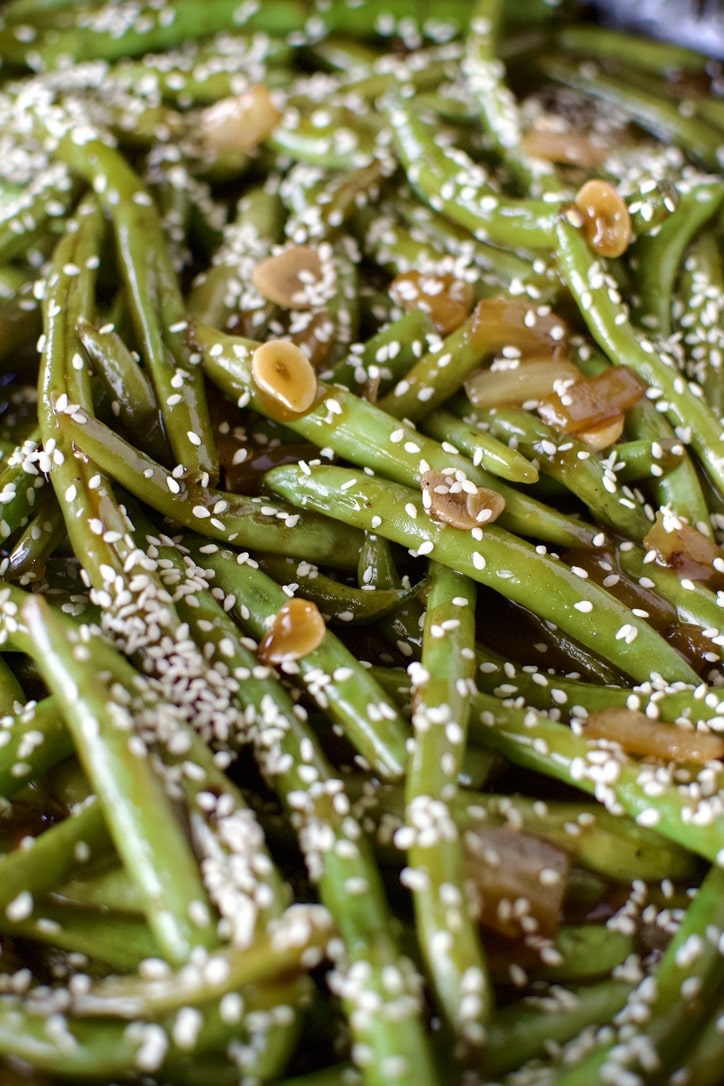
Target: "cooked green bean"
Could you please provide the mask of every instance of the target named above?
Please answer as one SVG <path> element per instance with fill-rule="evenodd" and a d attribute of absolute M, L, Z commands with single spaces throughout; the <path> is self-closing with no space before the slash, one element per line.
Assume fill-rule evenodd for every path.
<path fill-rule="evenodd" d="M 722 105 L 716 64 L 695 50 L 597 25 L 606 5 L 575 0 L 250 0 L 8 0 L 0 9 L 0 1079 L 138 1086 L 473 1086 L 714 1083 L 720 1078 L 724 843 L 724 454 L 722 450 Z"/>

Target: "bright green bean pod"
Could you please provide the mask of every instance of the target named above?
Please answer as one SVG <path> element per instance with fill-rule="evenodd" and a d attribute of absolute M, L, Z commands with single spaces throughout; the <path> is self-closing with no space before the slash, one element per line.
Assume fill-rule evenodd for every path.
<path fill-rule="evenodd" d="M 435 521 L 427 513 L 419 496 L 411 489 L 343 468 L 284 466 L 267 473 L 269 486 L 291 501 L 338 517 L 346 523 L 374 531 L 408 548 L 416 555 L 433 555 L 438 562 L 459 570 L 476 580 L 529 607 L 637 679 L 646 680 L 652 671 L 686 682 L 697 682 L 695 674 L 650 626 L 593 583 L 581 580 L 561 563 L 496 525 L 467 532 Z M 531 582 L 537 577 L 547 587 L 532 597 Z M 594 613 L 595 625 L 586 616 Z"/>
<path fill-rule="evenodd" d="M 716 486 L 724 490 L 724 453 L 722 449 L 721 427 L 715 415 L 703 399 L 697 387 L 687 383 L 671 359 L 658 352 L 650 340 L 637 335 L 629 321 L 626 309 L 612 291 L 600 262 L 591 250 L 579 229 L 569 221 L 564 212 L 557 222 L 558 259 L 561 272 L 578 304 L 592 335 L 613 362 L 629 365 L 650 387 L 649 397 L 662 397 L 660 405 L 666 404 L 666 412 L 681 439 L 692 446 Z"/>
<path fill-rule="evenodd" d="M 133 721 L 126 707 L 113 700 L 107 687 L 84 664 L 89 652 L 80 639 L 72 639 L 47 606 L 31 598 L 24 606 L 23 619 L 27 622 L 37 662 L 56 697 L 88 776 L 95 785 L 108 827 L 118 851 L 144 893 L 149 924 L 171 962 L 180 963 L 186 960 L 193 946 L 213 946 L 216 940 L 211 914 L 195 860 L 162 785 L 151 766 L 147 748 L 140 736 L 133 737 Z M 171 855 L 175 857 L 172 868 L 165 861 Z"/>
<path fill-rule="evenodd" d="M 466 897 L 462 840 L 451 816 L 464 749 L 475 665 L 474 636 L 475 585 L 467 578 L 432 561 L 420 665 L 413 667 L 413 718 L 414 745 L 406 785 L 406 820 L 408 827 L 407 865 L 412 879 L 412 894 L 418 940 L 437 1000 L 451 1032 L 475 1051 L 483 1042 L 493 997 L 479 933 Z M 447 931 L 451 938 L 439 947 L 436 932 Z"/>

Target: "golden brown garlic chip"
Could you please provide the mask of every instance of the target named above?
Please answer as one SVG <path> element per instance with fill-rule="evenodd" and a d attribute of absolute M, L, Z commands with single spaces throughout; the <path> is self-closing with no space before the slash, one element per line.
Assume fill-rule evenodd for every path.
<path fill-rule="evenodd" d="M 316 649 L 322 643 L 326 630 L 325 622 L 317 607 L 313 602 L 295 597 L 281 607 L 274 618 L 273 624 L 258 646 L 257 657 L 262 664 L 275 665 L 298 660 Z"/>
<path fill-rule="evenodd" d="M 282 115 L 273 102 L 268 88 L 262 84 L 254 84 L 239 96 L 222 99 L 202 111 L 200 121 L 203 141 L 207 150 L 214 154 L 249 153 L 255 150 L 259 144 L 269 137 L 280 121 Z"/>
<path fill-rule="evenodd" d="M 602 739 L 615 742 L 626 752 L 636 755 L 678 762 L 704 762 L 724 758 L 724 738 L 718 735 L 690 730 L 674 725 L 652 720 L 643 713 L 625 708 L 608 708 L 591 713 L 583 726 L 586 739 Z"/>
<path fill-rule="evenodd" d="M 597 179 L 586 182 L 577 193 L 574 202 L 575 206 L 584 218 L 583 229 L 590 247 L 599 255 L 606 257 L 617 257 L 625 252 L 631 240 L 632 232 L 630 216 L 625 201 L 610 183 Z"/>
<path fill-rule="evenodd" d="M 456 528 L 466 530 L 487 525 L 496 520 L 505 507 L 505 502 L 502 496 L 494 490 L 459 481 L 455 477 L 439 471 L 427 471 L 421 477 L 420 483 L 424 507 L 433 519 Z"/>
<path fill-rule="evenodd" d="M 425 273 L 415 270 L 399 274 L 390 285 L 389 292 L 394 300 L 407 310 L 419 309 L 429 314 L 441 334 L 446 335 L 458 328 L 470 314 L 474 299 L 473 288 L 471 284 L 449 273 Z"/>
<path fill-rule="evenodd" d="M 297 308 L 310 308 L 314 303 L 310 289 L 322 281 L 322 265 L 319 253 L 315 247 L 304 245 L 293 245 L 257 264 L 252 273 L 253 284 L 266 299 L 286 309 Z"/>
<path fill-rule="evenodd" d="M 287 340 L 271 340 L 256 349 L 251 359 L 251 375 L 256 386 L 281 408 L 281 413 L 301 414 L 310 408 L 314 402 L 317 392 L 317 380 L 315 372 L 311 364 L 299 347 Z"/>

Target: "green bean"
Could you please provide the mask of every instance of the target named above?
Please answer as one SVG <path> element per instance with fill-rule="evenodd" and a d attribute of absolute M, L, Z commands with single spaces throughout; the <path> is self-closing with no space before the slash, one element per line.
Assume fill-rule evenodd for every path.
<path fill-rule="evenodd" d="M 538 479 L 538 469 L 517 447 L 513 448 L 498 440 L 480 427 L 460 419 L 444 410 L 432 411 L 422 424 L 424 432 L 442 442 L 447 442 L 470 459 L 475 466 L 479 464 L 490 474 L 515 483 L 535 483 Z"/>
<path fill-rule="evenodd" d="M 413 684 L 415 708 L 413 714 L 414 747 L 406 784 L 406 809 L 410 840 L 407 849 L 408 870 L 416 877 L 411 886 L 418 939 L 434 991 L 451 1032 L 474 1050 L 483 1044 L 492 998 L 481 941 L 465 897 L 462 841 L 455 826 L 452 811 L 465 742 L 474 667 L 474 628 L 475 586 L 467 578 L 432 562 L 421 659 Z M 439 947 L 434 935 L 443 929 L 451 934 L 445 946 Z"/>
<path fill-rule="evenodd" d="M 174 521 L 212 538 L 240 546 L 262 545 L 273 553 L 296 555 L 342 568 L 351 565 L 358 538 L 355 533 L 341 531 L 326 519 L 301 517 L 292 508 L 257 497 L 248 498 L 199 486 L 178 471 L 170 471 L 136 448 L 98 420 L 75 409 L 72 414 L 58 413 L 56 400 L 57 426 L 62 433 L 73 440 L 100 467 L 111 474 L 134 495 Z"/>
<path fill-rule="evenodd" d="M 677 330 L 681 332 L 686 359 L 686 374 L 702 387 L 707 400 L 714 410 L 724 414 L 724 402 L 722 372 L 724 353 L 722 339 L 722 295 L 724 291 L 724 272 L 717 239 L 708 233 L 702 233 L 691 244 L 682 264 L 678 295 L 674 299 L 672 316 Z"/>
<path fill-rule="evenodd" d="M 274 491 L 303 506 L 324 511 L 358 527 L 373 530 L 419 554 L 434 554 L 436 560 L 496 589 L 508 598 L 532 607 L 530 577 L 534 568 L 547 588 L 536 597 L 536 610 L 595 652 L 600 651 L 634 678 L 646 679 L 653 669 L 686 682 L 696 681 L 695 675 L 650 627 L 597 586 L 581 580 L 554 559 L 495 525 L 478 532 L 479 538 L 433 520 L 424 509 L 421 499 L 411 489 L 340 468 L 318 466 L 302 468 L 292 466 L 275 468 L 266 478 Z M 582 615 L 596 613 L 595 629 Z M 641 652 L 647 657 L 643 667 Z"/>
<path fill-rule="evenodd" d="M 683 446 L 672 437 L 658 442 L 644 439 L 640 439 L 617 443 L 607 458 L 610 462 L 620 483 L 639 483 L 649 479 L 657 480 L 679 466 L 682 462 L 684 454 Z"/>
<path fill-rule="evenodd" d="M 592 546 L 594 534 L 585 524 L 564 516 L 523 494 L 424 435 L 406 422 L 399 422 L 377 407 L 359 398 L 340 386 L 322 384 L 318 383 L 319 399 L 310 410 L 296 418 L 285 420 L 289 427 L 322 448 L 332 448 L 339 456 L 409 485 L 416 485 L 425 470 L 458 469 L 472 482 L 495 489 L 506 499 L 504 522 L 513 530 L 566 546 Z M 252 344 L 240 337 L 225 336 L 205 326 L 195 325 L 193 329 L 194 342 L 201 351 L 205 372 L 231 397 L 240 399 L 265 414 L 265 401 L 260 397 L 252 379 L 249 364 Z M 365 433 L 365 442 L 362 448 L 357 436 Z"/>
<path fill-rule="evenodd" d="M 197 1005 L 223 997 L 227 992 L 280 975 L 310 968 L 320 959 L 333 930 L 328 915 L 320 906 L 293 905 L 271 925 L 266 936 L 251 947 L 227 947 L 215 952 L 213 960 L 219 963 L 218 972 L 210 974 L 191 965 L 153 980 L 136 976 L 102 979 L 73 1001 L 73 1012 L 80 1016 L 110 1016 L 124 1018 L 155 1017 L 173 1012 L 187 1005 Z"/>
<path fill-rule="evenodd" d="M 459 389 L 467 376 L 480 365 L 486 356 L 499 348 L 501 337 L 510 331 L 504 317 L 500 322 L 502 330 L 494 319 L 485 320 L 485 313 L 474 310 L 472 315 L 458 328 L 417 361 L 398 384 L 379 403 L 380 408 L 396 418 L 403 418 L 416 422 L 422 419 Z"/>
<path fill-rule="evenodd" d="M 580 25 L 561 27 L 555 35 L 564 49 L 599 57 L 606 60 L 613 58 L 619 63 L 646 70 L 664 76 L 679 72 L 703 72 L 704 60 L 701 54 L 691 49 L 668 42 L 652 40 L 639 35 L 633 36 L 612 29 Z"/>
<path fill-rule="evenodd" d="M 25 700 L 24 692 L 10 667 L 0 654 L 0 712 L 11 715 Z M 4 784 L 3 793 L 9 782 L 6 778 Z M 13 727 L 12 722 L 8 727 Z M 12 766 L 12 755 L 10 759 Z"/>
<path fill-rule="evenodd" d="M 383 776 L 393 778 L 402 775 L 406 761 L 407 730 L 397 711 L 352 655 L 330 630 L 326 630 L 319 646 L 282 666 L 282 670 L 291 675 L 298 674 L 311 696 L 334 717 L 365 759 Z M 216 583 L 227 593 L 232 591 L 234 609 L 259 640 L 266 633 L 269 620 L 288 602 L 289 596 L 246 555 L 236 555 L 212 545 L 201 548 L 192 546 L 192 554 L 206 567 L 214 571 Z M 327 675 L 321 687 L 317 686 L 320 675 Z"/>
<path fill-rule="evenodd" d="M 628 487 L 621 485 L 618 475 L 582 442 L 573 435 L 557 431 L 523 409 L 511 407 L 488 410 L 475 409 L 474 416 L 494 438 L 512 443 L 515 449 L 530 460 L 535 461 L 541 471 L 562 483 L 587 505 L 594 519 L 606 525 L 615 533 L 640 541 L 652 525 L 642 505 Z"/>
<path fill-rule="evenodd" d="M 503 64 L 498 56 L 498 43 L 505 7 L 501 0 L 477 0 L 466 39 L 466 54 L 462 68 L 480 114 L 483 128 L 489 134 L 493 147 L 521 189 L 531 196 L 539 196 L 546 192 L 561 192 L 553 167 L 544 160 L 531 158 L 521 151 L 521 121 L 515 99 L 505 80 Z"/>
<path fill-rule="evenodd" d="M 673 784 L 658 789 L 647 787 L 652 769 L 624 759 L 612 759 L 595 744 L 576 735 L 569 729 L 532 709 L 520 709 L 506 706 L 487 695 L 477 694 L 474 703 L 474 714 L 471 720 L 471 738 L 485 746 L 501 752 L 517 764 L 536 768 L 555 779 L 563 780 L 595 796 L 614 812 L 624 811 L 647 826 L 655 826 L 658 832 L 713 862 L 719 853 L 719 831 L 716 825 L 722 816 L 710 813 L 708 800 L 699 798 L 697 784 L 693 783 L 690 790 L 683 784 L 680 789 Z M 699 808 L 702 825 L 692 828 L 682 816 L 684 811 L 695 812 Z"/>
<path fill-rule="evenodd" d="M 257 1 L 8 0 L 0 16 L 0 691 L 1 897 L 0 1060 L 6 1076 L 36 1074 L 51 1081 L 293 1086 L 482 1084 L 714 1081 L 721 992 L 722 758 L 686 762 L 686 736 L 716 744 L 724 722 L 718 558 L 709 579 L 659 562 L 650 528 L 679 518 L 719 545 L 724 516 L 721 446 L 721 108 L 710 61 L 681 47 L 603 30 L 580 5 L 534 0 L 281 0 Z M 647 387 L 614 441 L 600 451 L 541 422 L 534 401 L 474 410 L 461 388 L 471 368 L 556 346 L 587 377 L 629 365 Z M 628 207 L 630 241 L 618 257 L 604 258 L 581 186 L 597 178 L 613 187 Z M 281 338 L 300 348 L 311 402 L 294 412 L 273 396 L 262 362 Z M 482 888 L 497 861 L 514 886 L 536 838 L 560 858 L 527 895 L 507 891 L 497 911 Z M 277 296 L 259 265 L 297 246 L 317 248 L 322 278 L 297 296 L 293 257 L 267 265 Z M 300 605 L 314 616 L 317 640 L 274 655 Z M 459 314 L 446 325 L 431 297 L 451 283 L 464 295 Z M 544 935 L 536 916 L 556 878 L 559 902 Z M 631 742 L 590 737 L 629 722 Z M 470 510 L 488 501 L 498 522 L 476 522 Z M 648 730 L 661 753 L 634 755 Z M 509 911 L 518 935 L 500 935 Z"/>
<path fill-rule="evenodd" d="M 54 493 L 50 488 L 46 488 L 41 495 L 34 515 L 25 527 L 15 538 L 7 559 L 6 578 L 18 581 L 37 580 L 45 570 L 48 558 L 68 538 L 64 518 Z"/>
<path fill-rule="evenodd" d="M 29 847 L 16 848 L 0 858 L 0 871 L 2 875 L 2 889 L 0 893 L 0 903 L 5 914 L 10 919 L 25 919 L 32 914 L 36 897 L 43 895 L 59 881 L 66 878 L 89 860 L 99 857 L 108 850 L 110 842 L 100 805 L 95 802 L 74 813 L 41 834 L 28 840 Z"/>
<path fill-rule="evenodd" d="M 68 212 L 78 197 L 79 188 L 64 165 L 56 162 L 38 175 L 17 200 L 16 204 L 9 207 L 0 217 L 0 260 L 4 263 L 23 253 L 53 227 L 53 223 Z"/>
<path fill-rule="evenodd" d="M 257 756 L 274 789 L 279 790 L 302 830 L 301 842 L 312 878 L 319 882 L 320 893 L 343 937 L 346 957 L 338 964 L 340 997 L 355 1010 L 350 1022 L 357 1044 L 364 1044 L 372 1059 L 366 1064 L 368 1082 L 382 1084 L 393 1070 L 400 1082 L 437 1082 L 420 1023 L 415 976 L 410 964 L 401 959 L 390 932 L 390 922 L 378 875 L 353 820 L 347 815 L 348 803 L 343 795 L 335 802 L 340 790 L 311 730 L 297 714 L 293 728 L 268 727 L 275 719 L 268 719 L 255 738 Z M 204 560 L 219 572 L 218 552 L 204 553 Z M 259 631 L 258 618 L 244 611 L 241 617 Z M 235 573 L 251 573 L 248 561 L 239 566 L 232 557 Z M 255 574 L 253 579 L 259 583 L 261 575 Z"/>
<path fill-rule="evenodd" d="M 296 585 L 301 596 L 315 603 L 325 619 L 346 624 L 366 624 L 386 616 L 395 611 L 411 597 L 413 589 L 376 589 L 370 586 L 355 588 L 325 576 L 315 566 L 269 555 L 260 556 L 260 567 L 281 585 Z"/>
<path fill-rule="evenodd" d="M 541 199 L 519 200 L 500 196 L 491 186 L 483 168 L 471 160 L 461 151 L 455 153 L 440 148 L 434 141 L 430 128 L 417 117 L 406 100 L 398 96 L 387 104 L 387 120 L 394 133 L 397 150 L 411 186 L 436 210 L 469 229 L 477 239 L 515 248 L 519 246 L 546 250 L 554 247 L 554 205 Z"/>
<path fill-rule="evenodd" d="M 657 410 L 659 399 L 652 402 L 644 400 L 637 404 L 627 413 L 627 431 L 636 439 L 655 442 L 661 448 L 664 442 L 675 441 L 680 443 L 683 453 L 682 462 L 672 470 L 652 481 L 649 487 L 660 507 L 666 506 L 693 525 L 704 534 L 711 537 L 712 530 L 706 496 L 698 470 L 684 442 L 680 442 L 670 421 Z"/>
<path fill-rule="evenodd" d="M 415 309 L 387 325 L 362 344 L 352 344 L 348 355 L 333 367 L 332 371 L 323 370 L 322 377 L 332 383 L 345 385 L 353 392 L 364 391 L 366 385 L 375 387 L 380 391 L 386 391 L 394 379 L 406 372 L 423 351 L 425 343 L 437 332 L 430 317 L 422 310 Z"/>
<path fill-rule="evenodd" d="M 685 443 L 690 443 L 717 487 L 724 488 L 724 461 L 717 419 L 694 386 L 684 381 L 675 364 L 662 353 L 658 355 L 650 340 L 638 337 L 628 320 L 626 311 L 580 231 L 563 214 L 557 224 L 559 266 L 593 336 L 613 362 L 624 363 L 636 371 L 652 389 L 653 396 L 662 397 L 660 409 L 665 411 Z"/>
<path fill-rule="evenodd" d="M 98 329 L 82 319 L 76 329 L 80 341 L 96 372 L 101 378 L 112 398 L 111 410 L 128 432 L 144 447 L 153 453 L 157 459 L 168 460 L 168 448 L 162 432 L 159 411 L 151 384 L 117 333 L 107 329 Z"/>
<path fill-rule="evenodd" d="M 53 904 L 41 899 L 35 903 L 35 915 L 25 920 L 10 921 L 4 913 L 0 918 L 0 930 L 7 935 L 30 939 L 38 943 L 59 947 L 71 953 L 85 955 L 118 971 L 135 970 L 144 959 L 160 957 L 160 951 L 150 932 L 145 920 L 104 910 Z"/>
<path fill-rule="evenodd" d="M 679 881 L 694 878 L 698 865 L 696 858 L 683 847 L 621 814 L 613 815 L 596 803 L 579 800 L 543 800 L 514 793 L 509 795 L 472 789 L 468 786 L 458 790 L 451 802 L 452 813 L 464 839 L 470 830 L 474 844 L 476 828 L 501 825 L 535 835 L 551 842 L 565 851 L 574 864 L 605 878 L 625 884 L 636 879 L 654 883 L 666 878 Z M 405 824 L 404 800 L 398 785 L 384 785 L 364 793 L 364 818 L 373 819 L 378 837 L 389 836 L 390 824 L 397 829 Z"/>
<path fill-rule="evenodd" d="M 708 169 L 717 170 L 720 135 L 714 126 L 705 121 L 683 115 L 676 104 L 665 101 L 663 96 L 644 91 L 613 75 L 597 71 L 593 80 L 583 66 L 563 56 L 542 55 L 536 57 L 536 63 L 547 77 L 571 87 L 580 88 L 627 113 L 636 123 L 664 141 L 678 144 Z"/>
<path fill-rule="evenodd" d="M 33 435 L 14 451 L 0 467 L 0 539 L 6 539 L 25 523 L 34 510 L 45 485 L 45 479 L 38 466 L 39 454 L 38 434 L 37 430 Z"/>
<path fill-rule="evenodd" d="M 39 777 L 70 754 L 73 749 L 72 740 L 61 720 L 57 704 L 53 698 L 46 698 L 39 702 L 25 702 L 20 684 L 8 682 L 6 687 L 10 693 L 15 693 L 15 703 L 23 706 L 0 718 L 0 727 L 4 742 L 0 750 L 0 791 L 8 800 L 30 779 Z M 5 675 L 4 665 L 0 665 L 0 671 Z M 14 678 L 8 668 L 9 679 Z"/>
<path fill-rule="evenodd" d="M 674 215 L 653 234 L 638 239 L 632 251 L 632 257 L 636 262 L 637 295 L 638 299 L 634 314 L 639 322 L 653 332 L 670 335 L 674 284 L 685 250 L 693 238 L 718 211 L 724 200 L 724 185 L 713 186 L 709 184 L 687 186 L 681 193 L 678 207 Z"/>
<path fill-rule="evenodd" d="M 247 302 L 246 297 L 249 292 L 249 281 L 255 265 L 270 255 L 273 244 L 280 240 L 283 220 L 283 209 L 279 195 L 262 185 L 251 189 L 239 200 L 233 225 L 226 231 L 224 242 L 214 254 L 211 266 L 195 280 L 187 300 L 188 311 L 194 318 L 225 329 L 232 318 L 237 318 L 239 309 L 245 312 L 253 330 L 265 326 L 274 310 L 271 305 L 253 297 Z"/>
<path fill-rule="evenodd" d="M 128 741 L 134 725 L 124 704 L 109 702 L 109 690 L 82 665 L 87 655 L 81 641 L 72 642 L 56 617 L 39 601 L 29 600 L 22 611 L 35 647 L 36 660 L 57 699 L 87 773 L 96 786 L 108 826 L 117 849 L 145 893 L 148 922 L 171 961 L 184 962 L 193 946 L 212 946 L 215 938 L 204 890 L 188 844 L 176 820 L 162 786 L 151 766 L 146 746 L 139 735 L 135 744 Z M 164 863 L 162 857 L 174 855 L 173 869 Z"/>
<path fill-rule="evenodd" d="M 608 976 L 628 958 L 636 953 L 636 942 L 632 936 L 616 930 L 593 924 L 560 926 L 553 943 L 553 948 L 557 959 L 532 966 L 529 971 L 534 978 L 543 978 L 558 983 L 580 983 Z"/>
<path fill-rule="evenodd" d="M 490 1025 L 485 1058 L 485 1068 L 488 1074 L 498 1077 L 537 1057 L 544 1058 L 550 1049 L 551 1043 L 562 1044 L 576 1037 L 591 1026 L 602 1025 L 612 1020 L 622 1008 L 631 992 L 632 986 L 623 981 L 601 981 L 572 990 L 556 990 L 539 1000 L 533 998 L 502 1009 Z"/>
<path fill-rule="evenodd" d="M 218 469 L 200 374 L 191 363 L 183 346 L 181 332 L 185 326 L 185 310 L 155 209 L 139 178 L 116 151 L 97 138 L 80 145 L 67 135 L 59 141 L 58 151 L 71 168 L 93 184 L 113 220 L 121 267 L 136 330 L 154 385 L 171 446 L 178 461 L 189 471 L 207 472 L 213 477 Z M 153 259 L 149 264 L 147 252 L 153 252 Z"/>
<path fill-rule="evenodd" d="M 637 1069 L 645 1081 L 653 1081 L 653 1075 L 665 1074 L 688 1044 L 691 1030 L 705 1019 L 711 1000 L 719 994 L 722 982 L 721 961 L 717 949 L 698 934 L 718 924 L 722 906 L 722 871 L 714 866 L 706 877 L 653 975 L 653 982 L 635 990 L 626 1006 L 632 1006 L 633 1016 L 628 1018 L 634 1027 L 625 1041 L 614 1047 L 615 1042 L 596 1048 L 570 1071 L 564 1071 L 556 1077 L 556 1086 L 568 1086 L 591 1081 L 591 1075 L 623 1074 L 628 1069 Z"/>

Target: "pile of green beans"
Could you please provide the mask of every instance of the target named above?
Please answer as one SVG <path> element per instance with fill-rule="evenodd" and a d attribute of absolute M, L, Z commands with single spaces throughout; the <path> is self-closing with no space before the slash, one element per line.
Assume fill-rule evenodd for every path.
<path fill-rule="evenodd" d="M 0 5 L 0 1070 L 3 1083 L 284 1086 L 564 1086 L 720 1083 L 724 1044 L 724 774 L 721 756 L 700 761 L 586 735 L 588 718 L 654 722 L 681 743 L 724 733 L 724 319 L 724 104 L 718 67 L 694 51 L 597 28 L 575 2 L 479 0 L 168 0 L 8 0 Z M 586 389 L 625 366 L 642 391 L 602 449 L 586 432 L 565 433 L 532 397 L 490 404 L 472 394 L 476 373 L 524 368 L 529 358 L 569 366 Z M 606 182 L 631 225 L 619 255 L 606 256 L 587 232 L 579 195 L 588 181 Z M 495 898 L 497 869 L 519 873 L 530 855 L 539 857 L 533 882 Z M 465 521 L 472 497 L 505 506 L 495 521 Z M 662 523 L 686 540 L 668 556 L 655 541 Z M 262 359 L 282 341 L 295 345 L 267 378 Z M 437 508 L 441 477 L 457 492 L 456 514 Z M 280 270 L 292 255 L 303 263 L 291 289 Z M 553 887 L 561 889 L 552 923 L 539 919 Z M 306 382 L 299 404 L 285 387 Z"/>

